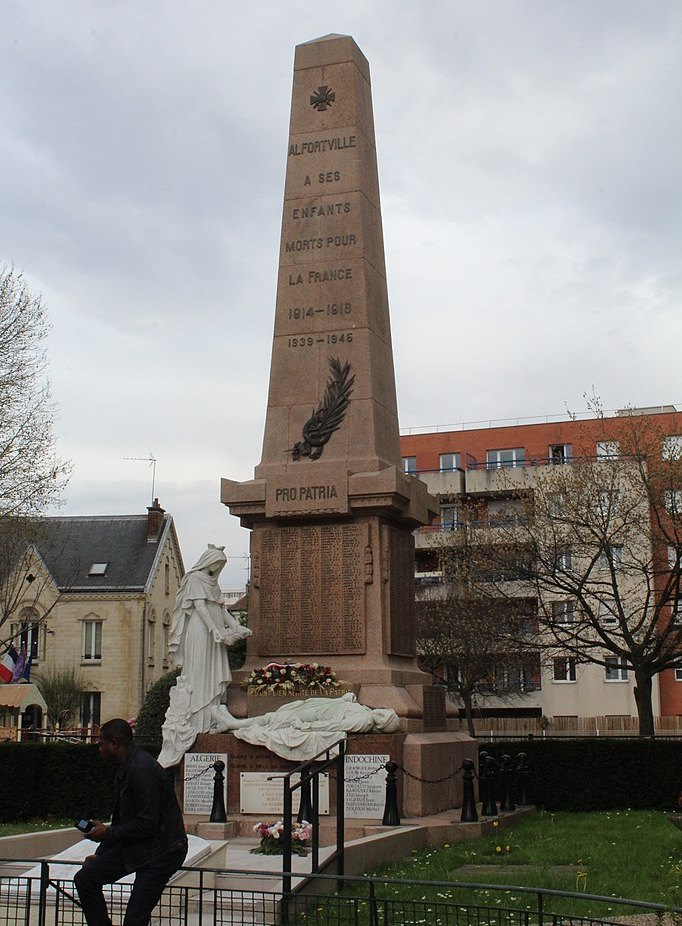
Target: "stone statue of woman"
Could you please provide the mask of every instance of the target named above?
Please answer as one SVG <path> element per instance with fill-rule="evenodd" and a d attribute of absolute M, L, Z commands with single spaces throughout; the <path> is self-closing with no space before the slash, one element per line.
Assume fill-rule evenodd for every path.
<path fill-rule="evenodd" d="M 171 692 L 171 704 L 162 728 L 163 746 L 159 761 L 166 767 L 176 764 L 191 746 L 197 734 L 221 727 L 233 720 L 224 703 L 226 690 L 232 678 L 228 658 L 228 647 L 252 633 L 242 626 L 224 607 L 218 578 L 227 561 L 223 547 L 210 545 L 193 568 L 186 573 L 178 589 L 169 638 L 169 653 L 173 664 L 183 670 Z"/>

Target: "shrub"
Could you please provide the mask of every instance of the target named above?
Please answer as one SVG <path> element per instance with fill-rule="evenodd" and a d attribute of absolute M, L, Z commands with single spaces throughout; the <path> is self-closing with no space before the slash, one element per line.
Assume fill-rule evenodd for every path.
<path fill-rule="evenodd" d="M 150 686 L 136 720 L 135 733 L 139 738 L 153 742 L 158 742 L 162 739 L 161 729 L 169 703 L 169 692 L 181 670 L 177 668 L 162 676 L 159 680 Z"/>

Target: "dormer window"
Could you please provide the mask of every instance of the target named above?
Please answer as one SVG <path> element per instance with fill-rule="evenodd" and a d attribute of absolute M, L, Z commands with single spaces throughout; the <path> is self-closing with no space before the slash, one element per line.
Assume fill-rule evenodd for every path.
<path fill-rule="evenodd" d="M 107 562 L 96 562 L 92 564 L 88 573 L 88 576 L 92 577 L 95 576 L 104 576 L 107 571 L 109 563 Z"/>

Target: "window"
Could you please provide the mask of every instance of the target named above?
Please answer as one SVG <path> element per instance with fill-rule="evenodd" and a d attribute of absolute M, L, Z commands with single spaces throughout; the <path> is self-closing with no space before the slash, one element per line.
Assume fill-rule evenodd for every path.
<path fill-rule="evenodd" d="M 553 518 L 560 518 L 565 512 L 567 508 L 568 502 L 566 494 L 561 492 L 555 492 L 547 495 L 546 501 L 548 514 Z"/>
<path fill-rule="evenodd" d="M 84 661 L 101 660 L 102 648 L 102 621 L 89 620 L 83 622 L 83 650 L 82 657 Z"/>
<path fill-rule="evenodd" d="M 525 448 L 515 448 L 511 449 L 488 450 L 486 453 L 486 462 L 487 468 L 507 468 L 519 466 L 523 466 L 525 462 Z"/>
<path fill-rule="evenodd" d="M 520 670 L 520 690 L 526 692 L 537 691 L 541 690 L 541 674 L 539 657 L 522 666 Z"/>
<path fill-rule="evenodd" d="M 96 562 L 91 564 L 88 574 L 90 576 L 105 576 L 109 563 L 107 562 Z"/>
<path fill-rule="evenodd" d="M 575 619 L 575 602 L 571 600 L 563 601 L 552 601 L 552 619 L 555 623 L 564 625 L 574 623 Z"/>
<path fill-rule="evenodd" d="M 166 561 L 164 569 L 164 590 L 166 596 L 170 595 L 170 565 Z"/>
<path fill-rule="evenodd" d="M 682 490 L 677 489 L 675 490 L 668 490 L 664 492 L 664 508 L 674 517 L 678 517 L 682 515 Z"/>
<path fill-rule="evenodd" d="M 572 547 L 569 545 L 562 545 L 556 547 L 555 557 L 556 569 L 559 571 L 568 571 L 572 569 Z"/>
<path fill-rule="evenodd" d="M 599 571 L 605 572 L 610 571 L 611 562 L 615 570 L 622 568 L 623 555 L 623 545 L 611 545 L 603 550 L 598 557 L 597 564 Z"/>
<path fill-rule="evenodd" d="M 618 624 L 619 620 L 619 613 L 617 603 L 614 601 L 600 601 L 598 608 L 598 617 L 599 621 L 602 626 L 613 626 Z"/>
<path fill-rule="evenodd" d="M 620 446 L 618 441 L 614 441 L 601 441 L 596 443 L 596 455 L 598 459 L 618 459 L 620 451 Z"/>
<path fill-rule="evenodd" d="M 597 492 L 596 499 L 596 506 L 602 517 L 606 519 L 615 514 L 616 510 L 620 504 L 620 495 L 619 490 L 605 490 Z"/>
<path fill-rule="evenodd" d="M 152 609 L 148 617 L 147 622 L 147 660 L 148 664 L 153 665 L 155 656 L 155 640 L 156 636 L 155 632 L 156 624 L 156 612 Z"/>
<path fill-rule="evenodd" d="M 20 622 L 11 624 L 11 632 L 14 644 L 17 650 L 24 650 L 26 654 L 26 659 L 30 658 L 36 662 L 42 655 L 40 643 L 41 633 L 41 626 L 37 612 L 31 608 L 27 608 L 21 611 Z"/>
<path fill-rule="evenodd" d="M 440 523 L 441 529 L 446 530 L 446 529 L 453 530 L 457 529 L 459 525 L 459 512 L 457 506 L 453 505 L 442 505 L 440 508 Z"/>
<path fill-rule="evenodd" d="M 170 625 L 171 621 L 169 612 L 165 610 L 162 618 L 163 640 L 163 666 L 167 668 L 170 664 L 169 650 L 170 630 Z"/>
<path fill-rule="evenodd" d="M 682 553 L 679 552 L 677 547 L 673 545 L 668 545 L 668 566 L 671 570 L 675 569 L 679 567 L 679 562 L 678 558 Z"/>
<path fill-rule="evenodd" d="M 663 439 L 662 446 L 662 458 L 665 460 L 678 460 L 682 459 L 682 435 L 672 435 Z"/>
<path fill-rule="evenodd" d="M 496 499 L 488 501 L 488 524 L 490 527 L 501 526 L 506 526 L 525 523 L 526 519 L 526 511 L 522 501 L 515 499 Z"/>
<path fill-rule="evenodd" d="M 682 682 L 682 667 L 677 667 L 674 669 L 675 677 L 675 681 L 679 681 Z"/>
<path fill-rule="evenodd" d="M 549 462 L 554 465 L 558 465 L 570 462 L 572 455 L 572 445 L 568 444 L 554 444 L 549 446 Z"/>
<path fill-rule="evenodd" d="M 605 659 L 605 681 L 609 682 L 628 681 L 628 676 L 629 672 L 627 662 L 624 657 L 609 657 Z"/>
<path fill-rule="evenodd" d="M 439 455 L 439 468 L 441 472 L 454 470 L 461 467 L 461 457 L 460 453 L 444 453 Z"/>
<path fill-rule="evenodd" d="M 101 692 L 87 692 L 82 695 L 81 710 L 81 725 L 86 728 L 93 726 L 97 726 L 100 724 L 101 710 Z"/>
<path fill-rule="evenodd" d="M 403 472 L 409 474 L 415 473 L 417 471 L 416 464 L 416 457 L 413 456 L 409 457 L 403 457 L 402 460 L 403 468 Z"/>
<path fill-rule="evenodd" d="M 576 682 L 576 661 L 575 657 L 566 656 L 553 659 L 553 669 L 554 671 L 553 678 L 555 682 Z"/>
<path fill-rule="evenodd" d="M 682 601 L 678 598 L 676 598 L 670 602 L 671 608 L 671 622 L 676 625 L 682 624 Z"/>

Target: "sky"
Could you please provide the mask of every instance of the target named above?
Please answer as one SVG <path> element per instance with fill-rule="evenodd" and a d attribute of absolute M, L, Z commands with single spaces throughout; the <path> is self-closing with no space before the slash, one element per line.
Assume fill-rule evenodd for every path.
<path fill-rule="evenodd" d="M 58 453 L 74 463 L 63 514 L 142 514 L 152 498 L 152 456 L 156 459 L 154 493 L 174 518 L 187 569 L 209 543 L 225 544 L 230 560 L 221 580 L 225 589 L 243 586 L 248 574 L 248 534 L 219 502 L 219 478 L 250 479 L 260 459 L 267 395 L 294 51 L 295 45 L 332 32 L 352 35 L 370 62 L 400 425 L 402 430 L 580 412 L 593 388 L 606 408 L 682 404 L 679 352 L 682 341 L 681 192 L 682 5 L 676 0 L 350 0 L 317 4 L 295 0 L 192 0 L 2 0 L 0 43 L 0 263 L 21 269 L 33 292 L 42 293 L 52 326 L 48 344 Z"/>

